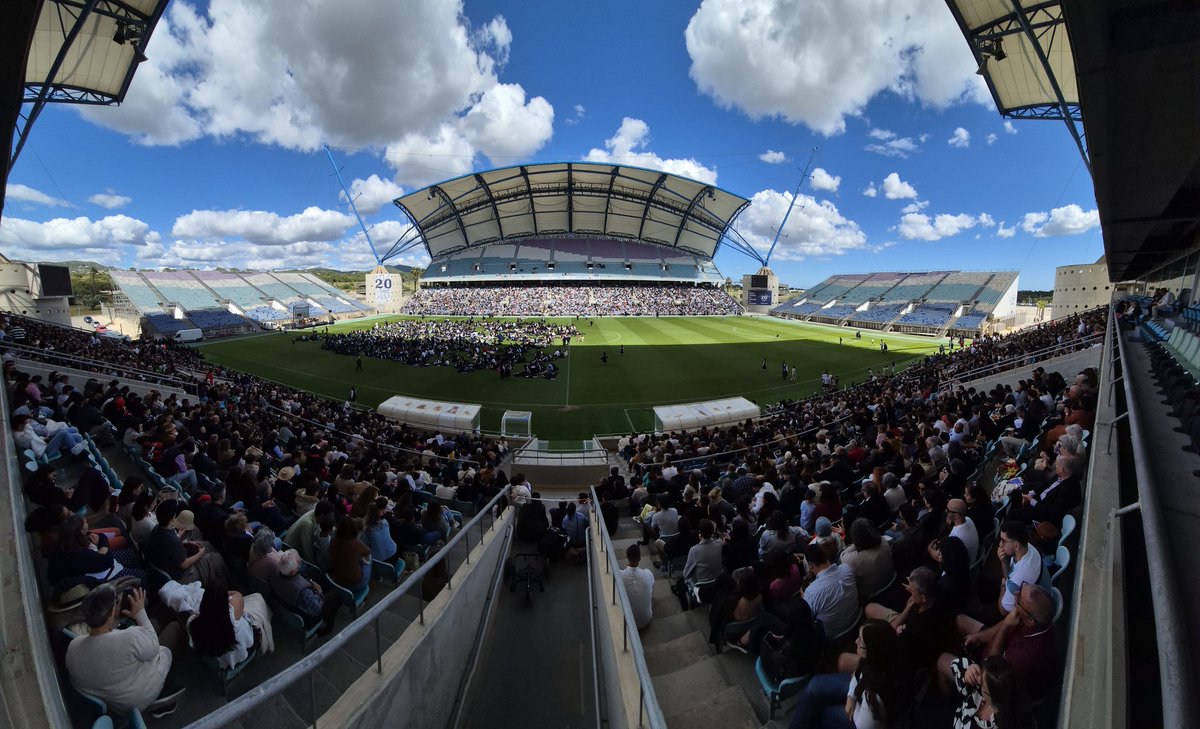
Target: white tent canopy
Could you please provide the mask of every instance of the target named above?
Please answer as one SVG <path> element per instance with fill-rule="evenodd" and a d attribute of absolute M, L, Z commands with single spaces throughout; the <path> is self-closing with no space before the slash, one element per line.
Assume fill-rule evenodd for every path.
<path fill-rule="evenodd" d="M 427 400 L 406 396 L 393 396 L 380 404 L 376 409 L 378 413 L 390 419 L 431 430 L 459 433 L 476 431 L 479 427 L 480 405 Z"/>
<path fill-rule="evenodd" d="M 467 248 L 503 241 L 579 234 L 651 242 L 711 258 L 733 218 L 749 203 L 746 199 L 722 190 L 713 185 L 656 170 L 593 162 L 562 162 L 502 168 L 459 177 L 413 192 L 394 201 L 411 219 L 433 258 Z"/>
<path fill-rule="evenodd" d="M 743 397 L 737 397 L 719 400 L 677 405 L 654 406 L 656 431 L 668 431 L 692 429 L 737 423 L 752 418 L 758 418 L 761 414 L 760 407 Z"/>

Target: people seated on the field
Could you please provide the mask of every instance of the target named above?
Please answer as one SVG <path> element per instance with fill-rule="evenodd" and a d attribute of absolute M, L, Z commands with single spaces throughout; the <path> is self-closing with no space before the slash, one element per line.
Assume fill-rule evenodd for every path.
<path fill-rule="evenodd" d="M 478 286 L 462 287 L 422 288 L 406 302 L 406 313 L 428 315 L 507 316 L 644 316 L 735 315 L 741 313 L 741 305 L 718 287 L 673 283 L 649 284 L 596 282 L 583 285 L 565 283 L 560 285 Z"/>

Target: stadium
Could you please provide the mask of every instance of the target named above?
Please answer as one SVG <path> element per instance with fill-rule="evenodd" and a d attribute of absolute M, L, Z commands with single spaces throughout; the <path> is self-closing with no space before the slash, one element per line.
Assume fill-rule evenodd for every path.
<path fill-rule="evenodd" d="M 110 268 L 113 291 L 96 319 L 72 313 L 70 274 L 62 265 L 0 261 L 0 327 L 6 377 L 4 459 L 12 513 L 0 522 L 6 545 L 0 624 L 8 661 L 0 676 L 0 703 L 16 727 L 572 726 L 645 727 L 1140 727 L 1197 725 L 1193 550 L 1187 550 L 1200 447 L 1200 308 L 1190 301 L 1200 282 L 1196 86 L 1155 75 L 1166 67 L 1186 82 L 1200 73 L 1196 41 L 1171 30 L 1197 17 L 1174 6 L 1062 1 L 1028 8 L 948 2 L 1002 116 L 1065 120 L 1094 180 L 1110 281 L 1123 283 L 1110 302 L 1029 326 L 1018 310 L 1018 270 L 842 270 L 785 299 L 768 253 L 738 232 L 749 198 L 677 173 L 598 161 L 526 163 L 450 177 L 393 199 L 410 224 L 388 253 L 422 250 L 430 260 L 412 293 L 379 255 L 356 293 L 306 271 Z M 46 101 L 111 104 L 122 100 L 166 1 L 82 10 L 72 31 L 50 1 L 0 12 L 20 37 L 3 82 L 25 99 L 5 121 L 17 155 Z M 760 266 L 737 287 L 715 265 L 722 249 L 743 252 Z M 1106 102 L 1136 93 L 1138 114 Z"/>

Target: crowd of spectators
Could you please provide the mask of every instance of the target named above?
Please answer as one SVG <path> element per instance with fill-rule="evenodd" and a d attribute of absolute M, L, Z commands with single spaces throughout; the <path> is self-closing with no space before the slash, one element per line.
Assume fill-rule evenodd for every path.
<path fill-rule="evenodd" d="M 837 638 L 854 629 L 857 651 L 844 654 L 809 683 L 791 720 L 793 729 L 826 725 L 832 711 L 859 727 L 897 725 L 912 712 L 913 676 L 929 676 L 946 701 L 930 700 L 920 711 L 957 713 L 955 727 L 1025 726 L 1029 703 L 1050 693 L 1061 675 L 1054 640 L 1055 606 L 1046 579 L 1065 516 L 1082 505 L 1084 436 L 1092 423 L 1074 414 L 1094 406 L 1098 375 L 1090 368 L 1067 378 L 1038 366 L 1028 380 L 983 391 L 948 384 L 953 374 L 1006 358 L 1013 367 L 1049 342 L 1085 346 L 1107 313 L 1102 309 L 926 359 L 892 376 L 787 406 L 756 422 L 683 432 L 631 434 L 617 444 L 631 466 L 630 482 L 614 473 L 599 484 L 601 499 L 629 499 L 656 564 L 665 571 L 674 559 L 684 568 L 675 592 L 710 604 L 713 644 L 759 655 L 774 678 L 807 675 L 819 668 L 823 645 L 839 645 Z M 977 482 L 991 453 L 1003 459 L 1002 438 L 1020 439 L 1030 464 L 1021 484 L 1002 482 L 1007 495 Z M 1000 580 L 980 587 L 987 601 L 971 603 L 972 574 L 994 559 Z M 1011 503 L 995 530 L 993 498 Z"/>
<path fill-rule="evenodd" d="M 554 378 L 557 368 L 552 361 L 565 357 L 570 339 L 579 334 L 575 326 L 552 324 L 542 320 L 508 321 L 467 319 L 463 320 L 410 320 L 374 325 L 369 329 L 341 334 L 323 335 L 322 348 L 341 354 L 366 356 L 397 361 L 414 366 L 451 366 L 462 372 L 489 369 L 520 376 Z"/>
<path fill-rule="evenodd" d="M 406 313 L 417 315 L 495 316 L 716 316 L 736 315 L 742 312 L 741 305 L 720 288 L 685 284 L 616 284 L 590 283 L 585 285 L 522 285 L 466 286 L 438 288 L 426 287 L 419 290 L 406 304 Z"/>
<path fill-rule="evenodd" d="M 139 708 L 159 717 L 174 711 L 179 693 L 167 674 L 182 652 L 191 652 L 227 668 L 272 648 L 271 620 L 264 594 L 229 589 L 243 574 L 254 574 L 282 605 L 328 635 L 342 595 L 323 580 L 350 590 L 362 589 L 372 577 L 372 561 L 420 563 L 449 539 L 459 520 L 435 498 L 481 505 L 510 481 L 498 467 L 508 443 L 474 434 L 451 435 L 419 431 L 366 411 L 208 364 L 193 350 L 141 342 L 117 343 L 11 315 L 2 321 L 6 338 L 16 330 L 54 357 L 58 353 L 90 357 L 98 377 L 81 382 L 55 371 L 45 378 L 22 371 L 22 360 L 6 352 L 4 372 L 13 423 L 23 446 L 42 441 L 24 490 L 31 505 L 25 528 L 38 536 L 53 604 L 62 606 L 59 619 L 78 625 L 66 661 L 73 683 L 121 710 Z M 83 434 L 120 444 L 145 465 L 143 475 L 126 475 L 121 490 L 113 492 L 101 469 L 86 466 Z M 129 367 L 169 373 L 192 392 L 141 394 L 106 376 Z M 74 483 L 61 483 L 65 466 L 80 473 Z M 114 629 L 121 616 L 134 620 L 136 628 Z M 299 556 L 321 571 L 296 566 Z M 161 618 L 151 625 L 146 609 Z M 287 546 L 275 536 L 286 531 Z"/>

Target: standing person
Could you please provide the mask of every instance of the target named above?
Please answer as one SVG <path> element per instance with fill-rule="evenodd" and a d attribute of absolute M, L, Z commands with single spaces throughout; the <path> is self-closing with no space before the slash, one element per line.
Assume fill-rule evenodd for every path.
<path fill-rule="evenodd" d="M 788 381 L 794 384 L 797 380 L 797 369 L 794 365 L 790 370 Z"/>
<path fill-rule="evenodd" d="M 356 387 L 352 385 L 350 388 L 349 394 L 347 399 L 349 403 L 354 404 L 357 400 L 357 392 Z"/>
<path fill-rule="evenodd" d="M 785 360 L 782 364 L 782 379 L 786 381 L 788 377 L 789 373 L 789 367 Z"/>
<path fill-rule="evenodd" d="M 767 368 L 767 361 L 765 357 L 764 357 L 761 364 L 761 369 L 765 371 Z"/>
<path fill-rule="evenodd" d="M 625 350 L 623 343 L 620 347 L 619 351 L 620 355 L 624 355 L 625 351 Z"/>
<path fill-rule="evenodd" d="M 356 364 L 355 371 L 358 372 L 363 371 L 362 359 L 360 355 L 360 357 L 356 357 Z"/>
<path fill-rule="evenodd" d="M 606 351 L 602 352 L 601 359 L 601 361 L 602 365 L 606 365 L 608 360 L 608 356 Z"/>
<path fill-rule="evenodd" d="M 652 606 L 653 590 L 655 578 L 651 571 L 640 567 L 641 549 L 636 543 L 629 546 L 626 551 L 628 566 L 622 570 L 621 575 L 629 600 L 634 619 L 638 629 L 643 630 L 649 625 L 652 619 Z"/>

